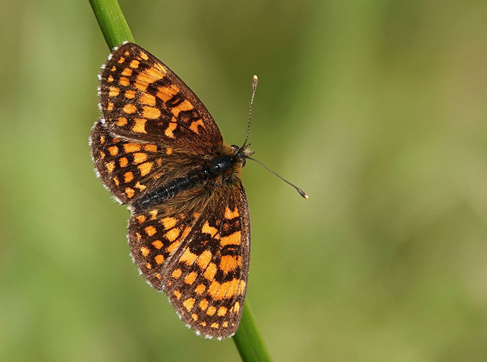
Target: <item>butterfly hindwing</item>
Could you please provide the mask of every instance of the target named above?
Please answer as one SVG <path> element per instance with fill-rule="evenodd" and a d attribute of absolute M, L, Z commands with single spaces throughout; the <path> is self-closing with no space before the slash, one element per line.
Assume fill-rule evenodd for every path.
<path fill-rule="evenodd" d="M 187 238 L 193 229 L 199 215 L 194 212 L 174 212 L 170 209 L 156 207 L 148 210 L 134 211 L 132 217 L 129 222 L 129 240 L 132 256 L 139 269 L 140 272 L 151 286 L 159 290 L 163 290 L 164 286 L 162 280 L 162 276 L 169 260 L 178 250 L 182 244 L 187 242 Z"/>
<path fill-rule="evenodd" d="M 150 142 L 144 142 L 114 135 L 107 129 L 107 124 L 101 121 L 97 121 L 92 130 L 90 140 L 92 156 L 98 173 L 105 185 L 122 204 L 130 203 L 162 184 L 166 183 L 175 178 L 183 176 L 196 167 L 198 155 L 194 156 L 191 150 L 166 146 L 160 143 Z"/>
<path fill-rule="evenodd" d="M 152 143 L 141 143 L 113 136 L 102 122 L 98 121 L 94 126 L 92 130 L 90 141 L 92 149 L 92 157 L 99 175 L 106 186 L 120 202 L 127 203 L 135 199 L 140 195 L 151 189 L 161 176 L 163 168 L 163 159 L 167 158 L 167 149 L 159 145 Z"/>

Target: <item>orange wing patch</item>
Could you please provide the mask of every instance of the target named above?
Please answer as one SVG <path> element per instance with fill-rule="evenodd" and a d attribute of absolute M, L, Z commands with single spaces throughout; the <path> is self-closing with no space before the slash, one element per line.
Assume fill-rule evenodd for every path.
<path fill-rule="evenodd" d="M 137 89 L 141 91 L 145 91 L 150 84 L 155 82 L 163 78 L 166 71 L 163 66 L 158 65 L 148 68 L 142 72 L 137 76 L 136 81 L 134 85 Z"/>

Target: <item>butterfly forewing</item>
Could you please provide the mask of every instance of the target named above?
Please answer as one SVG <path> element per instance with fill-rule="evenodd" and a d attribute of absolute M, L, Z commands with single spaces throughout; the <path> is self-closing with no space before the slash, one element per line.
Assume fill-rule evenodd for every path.
<path fill-rule="evenodd" d="M 243 163 L 243 156 L 224 144 L 217 126 L 210 114 L 190 89 L 165 65 L 147 51 L 132 43 L 126 43 L 113 52 L 101 71 L 100 106 L 104 117 L 93 126 L 91 137 L 92 156 L 98 173 L 105 185 L 120 202 L 128 205 L 132 214 L 128 230 L 131 253 L 141 273 L 152 287 L 166 292 L 181 319 L 199 334 L 209 337 L 225 338 L 234 334 L 240 321 L 246 289 L 250 254 L 250 224 L 247 201 L 243 187 L 237 176 Z M 227 170 L 220 173 L 210 168 L 212 160 L 222 160 Z"/>
<path fill-rule="evenodd" d="M 248 207 L 243 187 L 227 190 L 225 197 L 221 198 L 218 192 L 213 196 L 206 208 L 188 236 L 188 240 L 168 263 L 168 267 L 163 276 L 163 280 L 168 296 L 184 322 L 200 333 L 206 336 L 226 337 L 235 333 L 241 316 L 246 289 L 250 254 L 250 235 Z"/>
<path fill-rule="evenodd" d="M 222 142 L 222 137 L 215 122 L 203 104 L 189 88 L 167 67 L 160 61 L 144 49 L 132 43 L 126 43 L 114 51 L 102 70 L 101 74 L 100 97 L 100 105 L 108 127 L 114 133 L 143 141 L 156 142 L 164 142 L 168 145 L 180 145 L 184 147 L 193 147 L 201 152 L 207 149 L 209 144 L 218 144 Z"/>
<path fill-rule="evenodd" d="M 153 287 L 165 291 L 183 321 L 200 334 L 212 337 L 226 337 L 235 333 L 241 315 L 246 289 L 249 261 L 250 240 L 248 207 L 243 187 L 239 186 L 228 190 L 219 190 L 207 198 L 202 199 L 198 197 L 189 203 L 195 206 L 190 211 L 178 212 L 186 207 L 179 202 L 187 202 L 188 195 L 182 194 L 173 198 L 170 209 L 156 208 L 134 214 L 129 224 L 129 238 L 132 254 L 142 274 Z M 220 192 L 225 193 L 225 198 L 221 198 Z"/>

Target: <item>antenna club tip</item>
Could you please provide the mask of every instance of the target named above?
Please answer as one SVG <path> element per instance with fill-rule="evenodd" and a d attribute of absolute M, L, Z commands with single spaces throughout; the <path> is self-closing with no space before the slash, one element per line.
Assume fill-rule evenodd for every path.
<path fill-rule="evenodd" d="M 308 199 L 309 199 L 309 197 L 307 193 L 306 193 L 302 190 L 298 188 L 297 189 L 298 192 L 303 198 Z"/>
<path fill-rule="evenodd" d="M 254 75 L 253 78 L 252 84 L 254 91 L 256 88 L 258 83 L 258 79 L 257 75 Z"/>

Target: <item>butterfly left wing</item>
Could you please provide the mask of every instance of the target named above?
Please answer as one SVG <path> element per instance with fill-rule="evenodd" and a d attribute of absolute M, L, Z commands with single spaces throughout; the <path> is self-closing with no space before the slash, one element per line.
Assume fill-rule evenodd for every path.
<path fill-rule="evenodd" d="M 180 207 L 175 206 L 179 201 L 188 200 L 188 195 L 181 195 L 175 199 L 167 210 L 151 210 L 135 213 L 129 225 L 129 238 L 133 256 L 142 274 L 152 286 L 165 291 L 182 320 L 199 334 L 220 339 L 232 336 L 237 330 L 243 308 L 247 282 L 250 254 L 250 223 L 246 195 L 239 180 L 237 184 L 218 186 L 208 198 L 196 196 L 198 202 L 190 202 L 191 205 L 204 205 L 202 209 L 175 213 L 171 214 L 171 210 L 184 210 L 184 206 Z"/>
<path fill-rule="evenodd" d="M 114 49 L 100 74 L 100 105 L 108 130 L 113 134 L 145 142 L 153 142 L 173 147 L 180 147 L 206 153 L 213 145 L 222 144 L 222 136 L 213 118 L 203 104 L 187 85 L 173 72 L 157 58 L 141 47 L 132 43 L 126 43 Z"/>
<path fill-rule="evenodd" d="M 214 120 L 197 96 L 167 67 L 150 53 L 133 43 L 125 43 L 113 51 L 100 74 L 100 107 L 104 117 L 95 123 L 91 135 L 92 156 L 98 173 L 105 185 L 121 203 L 130 203 L 159 186 L 166 184 L 173 179 L 186 176 L 190 171 L 198 167 L 201 156 L 210 156 L 223 145 L 222 137 Z"/>

